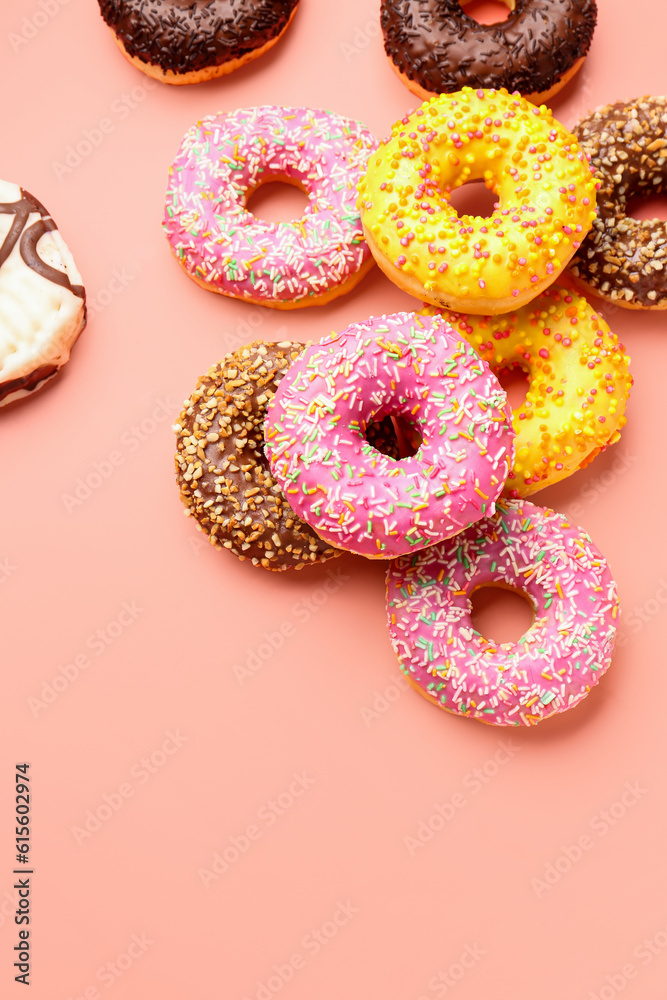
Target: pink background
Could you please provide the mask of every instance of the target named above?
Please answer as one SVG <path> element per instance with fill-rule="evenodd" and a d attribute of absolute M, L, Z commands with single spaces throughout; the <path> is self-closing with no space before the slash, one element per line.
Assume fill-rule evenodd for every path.
<path fill-rule="evenodd" d="M 270 102 L 328 108 L 361 119 L 379 136 L 415 102 L 388 67 L 378 29 L 378 0 L 304 0 L 290 31 L 272 53 L 222 81 L 184 89 L 156 85 L 123 61 L 91 0 L 13 0 L 0 8 L 0 45 L 5 96 L 1 175 L 25 186 L 48 205 L 73 251 L 88 289 L 92 318 L 63 375 L 45 392 L 0 414 L 3 484 L 0 494 L 0 582 L 3 676 L 0 727 L 0 996 L 26 995 L 13 981 L 13 764 L 29 760 L 33 792 L 32 999 L 187 1000 L 291 1000 L 481 998 L 663 998 L 667 987 L 666 800 L 665 744 L 667 553 L 664 525 L 665 322 L 662 316 L 602 309 L 631 352 L 635 386 L 622 441 L 585 471 L 537 497 L 583 524 L 612 564 L 624 606 L 620 640 L 609 675 L 581 707 L 532 731 L 510 733 L 446 715 L 403 687 L 384 623 L 383 566 L 351 558 L 299 573 L 272 576 L 211 548 L 183 516 L 173 475 L 173 420 L 198 376 L 230 349 L 255 337 L 315 339 L 358 319 L 415 305 L 375 269 L 355 292 L 325 307 L 280 314 L 209 295 L 189 281 L 171 258 L 160 227 L 167 168 L 188 125 L 210 112 Z M 598 103 L 665 90 L 663 0 L 601 1 L 599 27 L 585 68 L 553 105 L 567 126 Z M 99 141 L 79 161 L 67 155 L 88 133 Z M 37 705 L 54 680 L 69 673 L 49 704 Z M 79 480 L 95 484 L 81 502 L 71 502 Z M 96 811 L 103 819 L 89 836 L 81 830 Z M 486 620 L 498 629 L 503 611 Z"/>

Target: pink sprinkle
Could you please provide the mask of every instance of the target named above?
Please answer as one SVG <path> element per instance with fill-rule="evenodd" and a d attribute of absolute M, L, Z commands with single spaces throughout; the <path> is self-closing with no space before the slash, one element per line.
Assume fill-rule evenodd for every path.
<path fill-rule="evenodd" d="M 544 359 L 548 359 L 550 355 L 549 356 L 549 352 L 546 348 L 542 348 L 539 352 L 539 356 Z"/>
<path fill-rule="evenodd" d="M 396 263 L 397 266 L 402 266 L 406 263 L 407 259 L 405 256 L 402 255 L 397 258 Z"/>
<path fill-rule="evenodd" d="M 485 282 L 484 280 L 480 278 L 478 283 L 480 288 L 481 289 L 485 289 Z"/>

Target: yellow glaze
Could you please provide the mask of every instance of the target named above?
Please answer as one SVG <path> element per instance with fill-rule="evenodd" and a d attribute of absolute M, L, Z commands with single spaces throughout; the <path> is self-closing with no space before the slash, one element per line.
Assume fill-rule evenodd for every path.
<path fill-rule="evenodd" d="M 460 314 L 428 307 L 422 311 L 428 315 L 440 312 L 449 324 L 464 336 L 496 374 L 504 370 L 520 367 L 527 373 L 529 384 L 525 402 L 513 411 L 513 425 L 515 433 L 515 461 L 504 493 L 517 497 L 526 497 L 565 478 L 590 463 L 598 453 L 618 440 L 620 431 L 626 423 L 625 406 L 632 383 L 628 357 L 623 346 L 583 297 L 554 285 L 528 305 L 509 314 L 486 317 Z"/>
<path fill-rule="evenodd" d="M 494 314 L 522 306 L 551 284 L 578 249 L 596 216 L 596 184 L 587 161 L 574 136 L 552 117 L 550 110 L 504 91 L 466 89 L 432 98 L 393 126 L 392 133 L 369 159 L 367 171 L 359 186 L 359 207 L 366 237 L 379 265 L 398 286 L 434 305 L 474 314 Z M 481 179 L 499 197 L 491 217 L 458 216 L 449 199 L 451 191 L 467 182 Z"/>

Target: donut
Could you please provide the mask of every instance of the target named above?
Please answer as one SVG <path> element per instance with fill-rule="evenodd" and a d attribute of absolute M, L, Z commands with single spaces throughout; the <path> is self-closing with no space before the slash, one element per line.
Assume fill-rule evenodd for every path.
<path fill-rule="evenodd" d="M 554 284 L 531 303 L 512 313 L 490 317 L 466 315 L 445 311 L 443 319 L 473 346 L 495 374 L 518 368 L 527 373 L 528 391 L 524 402 L 514 409 L 512 417 L 515 434 L 515 457 L 505 492 L 514 497 L 526 497 L 567 477 L 590 463 L 597 454 L 617 441 L 626 422 L 625 409 L 632 382 L 625 348 L 584 298 Z M 425 314 L 433 315 L 433 307 L 427 307 Z"/>
<path fill-rule="evenodd" d="M 546 109 L 503 91 L 467 89 L 432 99 L 394 125 L 391 134 L 370 157 L 366 173 L 359 186 L 359 203 L 365 236 L 379 265 L 395 284 L 422 300 L 460 312 L 489 315 L 521 307 L 553 283 L 579 247 L 595 216 L 595 183 L 587 161 L 576 140 Z M 491 217 L 459 216 L 450 201 L 451 191 L 465 183 L 482 178 L 499 198 Z"/>
<path fill-rule="evenodd" d="M 71 349 L 86 323 L 85 292 L 71 254 L 50 214 L 38 200 L 16 184 L 0 180 L 0 355 L 0 406 L 32 394 L 53 378 L 69 358 Z"/>
<path fill-rule="evenodd" d="M 519 92 L 529 100 L 538 103 L 550 100 L 577 72 L 589 51 L 597 19 L 596 0 L 504 0 L 511 13 L 505 22 L 482 25 L 462 9 L 468 0 L 381 0 L 381 23 L 387 56 L 403 83 L 422 100 L 438 94 L 458 91 L 466 84 L 476 88 L 505 88 L 510 92 Z"/>
<path fill-rule="evenodd" d="M 496 726 L 529 726 L 576 706 L 598 682 L 609 666 L 616 634 L 619 609 L 616 587 L 606 561 L 584 530 L 570 524 L 562 515 L 520 499 L 499 502 L 495 514 L 477 523 L 456 538 L 392 562 L 387 569 L 387 604 L 390 636 L 402 670 L 410 684 L 436 706 Z M 471 598 L 476 589 L 490 585 L 520 592 L 532 605 L 535 621 L 517 643 L 494 643 L 484 638 L 472 627 Z"/>
<path fill-rule="evenodd" d="M 177 437 L 176 472 L 185 514 L 193 518 L 212 544 L 266 569 L 279 571 L 325 561 L 340 554 L 296 516 L 270 472 L 264 453 L 264 422 L 268 403 L 281 379 L 305 345 L 291 342 L 267 343 L 256 341 L 239 349 L 214 366 L 198 380 L 195 390 L 186 401 L 174 429 Z"/>
<path fill-rule="evenodd" d="M 298 0 L 98 0 L 101 15 L 110 29 L 121 52 L 129 62 L 144 73 L 165 83 L 178 85 L 198 83 L 228 74 L 269 50 L 285 32 L 296 12 Z"/>
<path fill-rule="evenodd" d="M 356 204 L 356 187 L 376 142 L 370 132 L 359 123 L 325 110 L 265 106 L 208 116 L 187 131 L 170 171 L 163 226 L 174 255 L 191 278 L 209 290 L 274 308 L 289 308 L 323 304 L 355 287 L 374 262 L 362 232 Z M 262 184 L 277 179 L 302 187 L 310 199 L 302 218 L 295 222 L 271 223 L 256 218 L 246 208 L 247 199 Z"/>
<path fill-rule="evenodd" d="M 622 307 L 636 309 L 667 309 L 667 224 L 663 219 L 638 220 L 626 215 L 629 199 L 662 193 L 667 190 L 667 97 L 647 97 L 626 103 L 621 102 L 603 107 L 582 120 L 574 129 L 582 149 L 589 158 L 598 182 L 598 216 L 569 269 L 575 280 L 584 290 Z"/>
<path fill-rule="evenodd" d="M 268 407 L 265 429 L 267 458 L 272 472 L 295 512 L 331 545 L 371 558 L 389 559 L 406 552 L 412 552 L 450 536 L 494 510 L 494 502 L 502 490 L 511 464 L 513 436 L 505 393 L 478 354 L 439 317 L 421 317 L 407 312 L 359 322 L 305 350 L 285 375 Z M 401 416 L 422 438 L 416 454 L 398 460 L 379 452 L 365 438 L 366 425 L 392 414 Z"/>

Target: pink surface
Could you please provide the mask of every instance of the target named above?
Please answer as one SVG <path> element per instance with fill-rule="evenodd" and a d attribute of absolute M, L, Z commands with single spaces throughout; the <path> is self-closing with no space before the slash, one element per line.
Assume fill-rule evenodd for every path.
<path fill-rule="evenodd" d="M 39 396 L 0 415 L 3 472 L 0 582 L 4 684 L 0 722 L 0 996 L 46 1000 L 109 997 L 113 1000 L 291 1000 L 481 998 L 663 998 L 667 984 L 666 828 L 667 813 L 663 714 L 667 543 L 664 531 L 664 375 L 667 353 L 664 317 L 603 308 L 602 313 L 630 351 L 635 384 L 621 441 L 577 476 L 532 498 L 564 512 L 585 528 L 610 562 L 624 607 L 619 645 L 608 674 L 580 707 L 529 732 L 509 735 L 438 711 L 403 685 L 384 622 L 383 566 L 346 556 L 335 563 L 278 579 L 212 549 L 183 517 L 174 480 L 172 420 L 200 374 L 230 348 L 255 338 L 316 338 L 375 313 L 411 308 L 412 302 L 375 269 L 354 292 L 326 307 L 282 314 L 205 294 L 175 264 L 160 228 L 167 169 L 187 128 L 203 115 L 269 102 L 327 108 L 362 121 L 378 136 L 415 103 L 386 61 L 378 33 L 378 0 L 304 0 L 289 32 L 268 56 L 222 81 L 181 90 L 155 85 L 122 60 L 91 0 L 14 0 L 0 11 L 6 101 L 1 176 L 20 182 L 48 206 L 71 248 L 89 291 L 92 318 L 63 376 Z M 567 126 L 598 103 L 664 90 L 665 6 L 657 0 L 632 5 L 602 0 L 594 47 L 582 72 L 553 105 Z M 13 983 L 14 763 L 30 761 L 33 799 L 32 989 Z"/>

